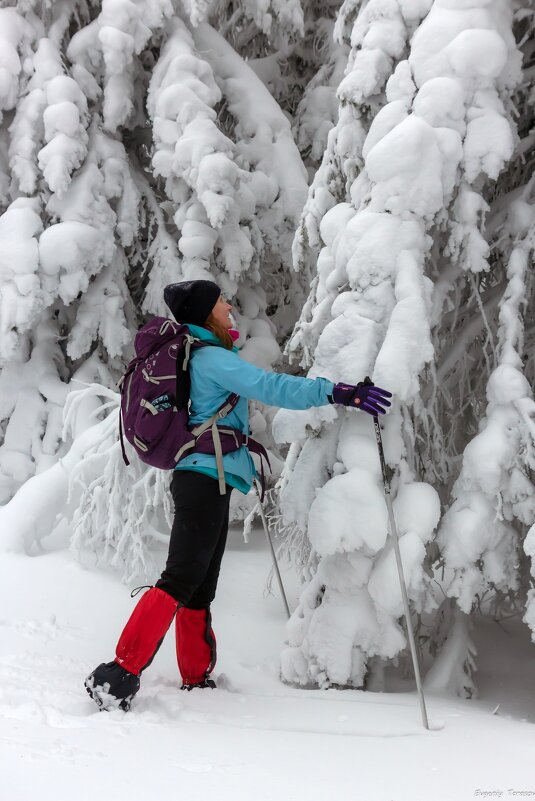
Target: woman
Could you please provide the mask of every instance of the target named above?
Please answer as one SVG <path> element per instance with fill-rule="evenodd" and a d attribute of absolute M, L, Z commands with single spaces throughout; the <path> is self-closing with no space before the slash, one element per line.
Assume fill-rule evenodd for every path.
<path fill-rule="evenodd" d="M 177 658 L 184 689 L 216 687 L 210 676 L 216 662 L 216 642 L 211 624 L 210 605 L 214 598 L 228 529 L 230 495 L 234 488 L 246 494 L 251 488 L 256 472 L 249 450 L 244 446 L 223 457 L 226 493 L 220 495 L 215 455 L 193 453 L 182 459 L 174 470 L 171 487 L 175 511 L 166 566 L 159 580 L 143 594 L 120 636 L 114 661 L 99 665 L 85 681 L 86 690 L 102 709 L 127 709 L 140 686 L 139 675 L 151 662 L 171 623 L 175 618 Z M 274 373 L 257 368 L 241 359 L 232 339 L 231 305 L 225 301 L 216 283 L 200 280 L 173 284 L 165 287 L 164 298 L 177 322 L 187 324 L 193 335 L 211 346 L 194 349 L 190 361 L 190 424 L 197 425 L 210 418 L 232 392 L 241 397 L 222 424 L 248 433 L 248 398 L 287 409 L 302 409 L 334 403 L 357 407 L 374 415 L 384 413 L 391 393 L 371 385 L 334 384 L 325 378 L 310 379 Z"/>

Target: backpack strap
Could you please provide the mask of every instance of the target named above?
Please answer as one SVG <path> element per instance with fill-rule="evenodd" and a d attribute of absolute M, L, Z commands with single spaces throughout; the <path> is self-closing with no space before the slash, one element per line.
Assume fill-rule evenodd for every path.
<path fill-rule="evenodd" d="M 195 337 L 191 334 L 185 334 L 184 355 L 181 366 L 177 360 L 176 370 L 175 402 L 178 407 L 187 405 L 189 398 L 189 378 L 188 371 L 191 354 L 191 350 L 210 345 Z M 184 388 L 184 378 L 187 382 L 187 392 Z"/>
<path fill-rule="evenodd" d="M 267 483 L 264 468 L 264 463 L 265 461 L 270 472 L 272 470 L 268 454 L 266 448 L 259 442 L 251 437 L 246 437 L 246 441 L 245 443 L 249 450 L 251 452 L 259 456 L 260 460 L 260 467 L 261 473 L 260 475 L 261 491 L 260 501 L 263 502 Z"/>
<path fill-rule="evenodd" d="M 195 441 L 210 428 L 214 447 L 214 451 L 218 476 L 219 488 L 220 495 L 226 495 L 226 486 L 224 473 L 223 456 L 219 428 L 218 430 L 217 421 L 226 417 L 234 408 L 239 400 L 239 396 L 234 393 L 232 393 L 214 415 L 198 426 L 192 429 L 192 432 L 195 437 Z"/>
<path fill-rule="evenodd" d="M 223 437 L 232 437 L 236 444 L 237 448 L 246 446 L 250 452 L 258 456 L 260 460 L 260 473 L 261 495 L 260 500 L 263 502 L 265 495 L 267 483 L 264 463 L 270 472 L 272 469 L 268 453 L 265 447 L 258 441 L 246 434 L 236 429 L 220 427 L 217 431 L 218 438 Z M 214 450 L 216 448 L 214 439 Z"/>
<path fill-rule="evenodd" d="M 119 436 L 123 460 L 126 466 L 130 465 L 126 452 L 124 441 L 124 437 L 122 417 L 122 409 L 120 404 L 119 407 Z M 117 382 L 116 386 L 117 386 L 122 396 L 126 379 L 133 370 L 129 368 L 120 378 Z M 130 383 L 129 381 L 128 393 L 130 389 Z"/>
<path fill-rule="evenodd" d="M 188 368 L 190 357 L 191 348 L 194 343 L 198 346 L 202 346 L 208 343 L 204 343 L 199 339 L 188 333 L 185 337 L 184 358 L 183 360 L 182 369 L 185 372 Z"/>
<path fill-rule="evenodd" d="M 221 441 L 218 429 L 216 422 L 214 422 L 212 426 L 212 438 L 214 443 L 214 447 L 218 477 L 219 487 L 219 491 L 221 495 L 226 494 L 226 485 L 224 472 L 223 457 Z"/>
<path fill-rule="evenodd" d="M 119 436 L 120 440 L 123 459 L 126 466 L 129 466 L 130 463 L 127 457 L 124 442 L 123 428 L 122 419 L 122 411 L 119 406 Z"/>

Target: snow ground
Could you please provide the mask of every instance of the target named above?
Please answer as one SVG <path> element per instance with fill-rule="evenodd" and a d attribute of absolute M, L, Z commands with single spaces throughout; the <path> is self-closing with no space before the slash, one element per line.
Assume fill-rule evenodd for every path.
<path fill-rule="evenodd" d="M 135 602 L 114 574 L 87 569 L 74 562 L 61 537 L 44 541 L 50 550 L 39 556 L 4 555 L 0 568 L 0 801 L 150 801 L 157 798 L 177 798 L 181 801 L 426 801 L 463 801 L 479 797 L 535 797 L 533 754 L 535 746 L 535 650 L 526 631 L 510 620 L 502 627 L 484 620 L 475 632 L 483 666 L 479 680 L 481 698 L 476 702 L 428 695 L 428 712 L 434 731 L 422 729 L 416 694 L 297 690 L 278 682 L 278 658 L 283 640 L 285 616 L 279 597 L 264 594 L 269 559 L 262 532 L 256 530 L 246 546 L 238 529 L 231 530 L 213 614 L 219 649 L 218 676 L 223 689 L 180 693 L 171 631 L 145 678 L 131 712 L 100 713 L 81 685 L 84 677 L 98 662 L 111 660 L 117 636 Z M 297 582 L 286 572 L 291 606 L 297 602 Z"/>

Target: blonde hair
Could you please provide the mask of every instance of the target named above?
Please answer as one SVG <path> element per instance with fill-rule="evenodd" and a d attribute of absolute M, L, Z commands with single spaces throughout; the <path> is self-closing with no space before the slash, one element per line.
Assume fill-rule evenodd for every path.
<path fill-rule="evenodd" d="M 231 350 L 233 347 L 234 342 L 227 329 L 220 323 L 214 319 L 211 312 L 204 324 L 204 327 L 208 329 L 218 337 L 225 348 Z"/>

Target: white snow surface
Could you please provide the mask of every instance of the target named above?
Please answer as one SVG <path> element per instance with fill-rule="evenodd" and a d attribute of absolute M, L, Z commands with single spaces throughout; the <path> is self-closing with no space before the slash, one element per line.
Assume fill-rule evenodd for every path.
<path fill-rule="evenodd" d="M 136 801 L 169 796 L 195 801 L 216 798 L 220 801 L 327 801 L 469 801 L 487 791 L 502 790 L 502 798 L 514 798 L 513 791 L 534 791 L 532 757 L 535 741 L 534 660 L 525 630 L 508 620 L 503 628 L 483 619 L 474 633 L 483 665 L 490 666 L 479 674 L 480 700 L 468 702 L 428 692 L 426 699 L 432 730 L 422 728 L 416 695 L 411 685 L 386 688 L 388 692 L 297 689 L 283 684 L 278 679 L 279 655 L 285 632 L 285 615 L 279 598 L 264 592 L 269 559 L 261 530 L 253 530 L 249 545 L 244 545 L 239 530 L 231 530 L 213 613 L 219 651 L 216 673 L 220 686 L 216 691 L 180 692 L 171 631 L 143 679 L 141 690 L 130 712 L 99 712 L 82 687 L 83 678 L 98 662 L 112 659 L 115 641 L 135 602 L 115 575 L 80 567 L 67 549 L 68 532 L 56 530 L 39 555 L 5 554 L 0 565 L 0 798 L 12 801 Z M 291 606 L 296 604 L 298 589 L 293 578 L 284 571 Z M 364 621 L 353 621 L 359 631 Z"/>

